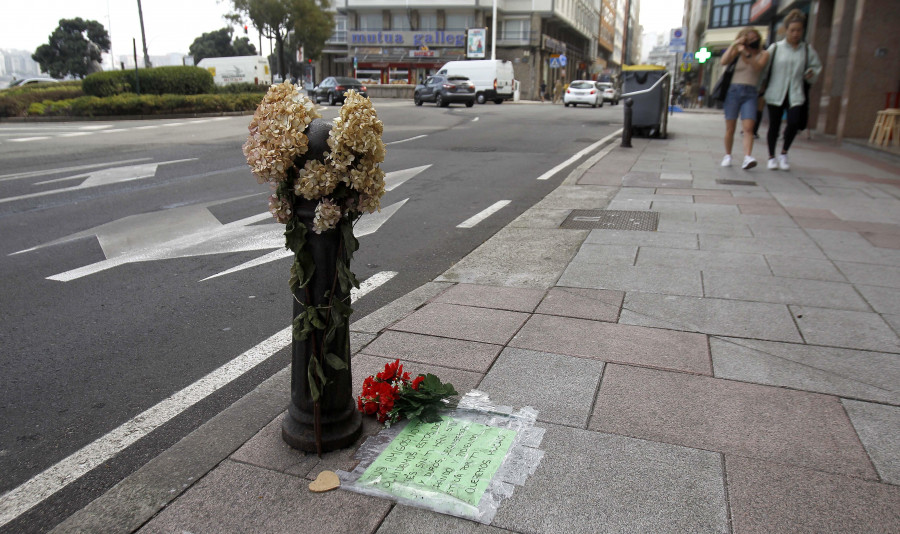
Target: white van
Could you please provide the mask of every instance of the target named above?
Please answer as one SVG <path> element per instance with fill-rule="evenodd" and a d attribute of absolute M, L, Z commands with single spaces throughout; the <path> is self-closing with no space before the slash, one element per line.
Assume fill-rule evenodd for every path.
<path fill-rule="evenodd" d="M 236 83 L 251 83 L 259 85 L 269 85 L 271 80 L 269 65 L 267 59 L 261 56 L 236 56 L 232 57 L 203 58 L 196 66 L 208 69 L 213 76 L 216 85 L 226 85 Z"/>
<path fill-rule="evenodd" d="M 505 100 L 512 100 L 514 96 L 514 75 L 512 62 L 505 60 L 471 60 L 467 61 L 453 61 L 446 63 L 436 74 L 459 75 L 467 76 L 475 85 L 476 91 L 476 100 L 480 105 L 489 100 L 493 100 L 496 104 L 500 104 Z"/>

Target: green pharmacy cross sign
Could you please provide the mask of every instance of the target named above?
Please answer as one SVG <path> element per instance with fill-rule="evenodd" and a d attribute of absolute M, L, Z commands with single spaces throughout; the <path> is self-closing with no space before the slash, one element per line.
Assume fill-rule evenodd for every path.
<path fill-rule="evenodd" d="M 712 58 L 712 53 L 705 47 L 704 47 L 697 51 L 694 55 L 697 59 L 699 63 L 704 64 L 711 56 Z"/>

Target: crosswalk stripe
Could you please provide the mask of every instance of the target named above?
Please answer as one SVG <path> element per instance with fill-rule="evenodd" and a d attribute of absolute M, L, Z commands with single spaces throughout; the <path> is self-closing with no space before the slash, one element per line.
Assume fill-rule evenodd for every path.
<path fill-rule="evenodd" d="M 512 202 L 509 200 L 503 200 L 495 203 L 486 209 L 473 216 L 457 226 L 457 228 L 472 228 L 507 205 Z"/>

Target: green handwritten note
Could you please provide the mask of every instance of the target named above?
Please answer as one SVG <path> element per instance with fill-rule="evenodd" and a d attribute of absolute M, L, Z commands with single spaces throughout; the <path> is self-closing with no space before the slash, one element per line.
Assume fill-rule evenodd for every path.
<path fill-rule="evenodd" d="M 516 435 L 515 431 L 493 427 L 443 416 L 440 422 L 434 423 L 410 422 L 367 469 L 356 483 L 362 485 L 368 485 L 400 497 L 416 500 L 433 499 L 446 495 L 477 507 L 491 479 L 502 463 Z"/>

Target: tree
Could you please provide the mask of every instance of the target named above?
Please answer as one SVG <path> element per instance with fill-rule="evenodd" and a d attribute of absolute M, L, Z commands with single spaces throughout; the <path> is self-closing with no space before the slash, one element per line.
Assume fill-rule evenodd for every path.
<path fill-rule="evenodd" d="M 215 31 L 204 33 L 193 42 L 188 49 L 193 58 L 195 65 L 204 58 L 213 57 L 224 57 L 248 55 L 256 55 L 256 50 L 247 37 L 239 38 L 235 38 L 232 42 L 233 28 L 226 27 Z"/>
<path fill-rule="evenodd" d="M 294 32 L 294 41 L 296 45 L 303 46 L 307 57 L 317 59 L 321 53 L 325 42 L 333 34 L 334 24 L 334 14 L 328 10 L 330 5 L 329 0 L 232 0 L 235 12 L 230 15 L 231 20 L 239 22 L 246 16 L 262 35 L 275 41 L 278 72 L 283 76 L 287 75 L 285 49 L 289 33 Z"/>
<path fill-rule="evenodd" d="M 58 26 L 49 37 L 49 43 L 38 47 L 32 57 L 40 66 L 42 70 L 48 73 L 55 78 L 61 78 L 70 75 L 82 78 L 88 74 L 100 70 L 99 66 L 102 61 L 102 52 L 109 52 L 111 44 L 109 35 L 104 26 L 95 20 L 72 19 L 61 19 Z"/>

